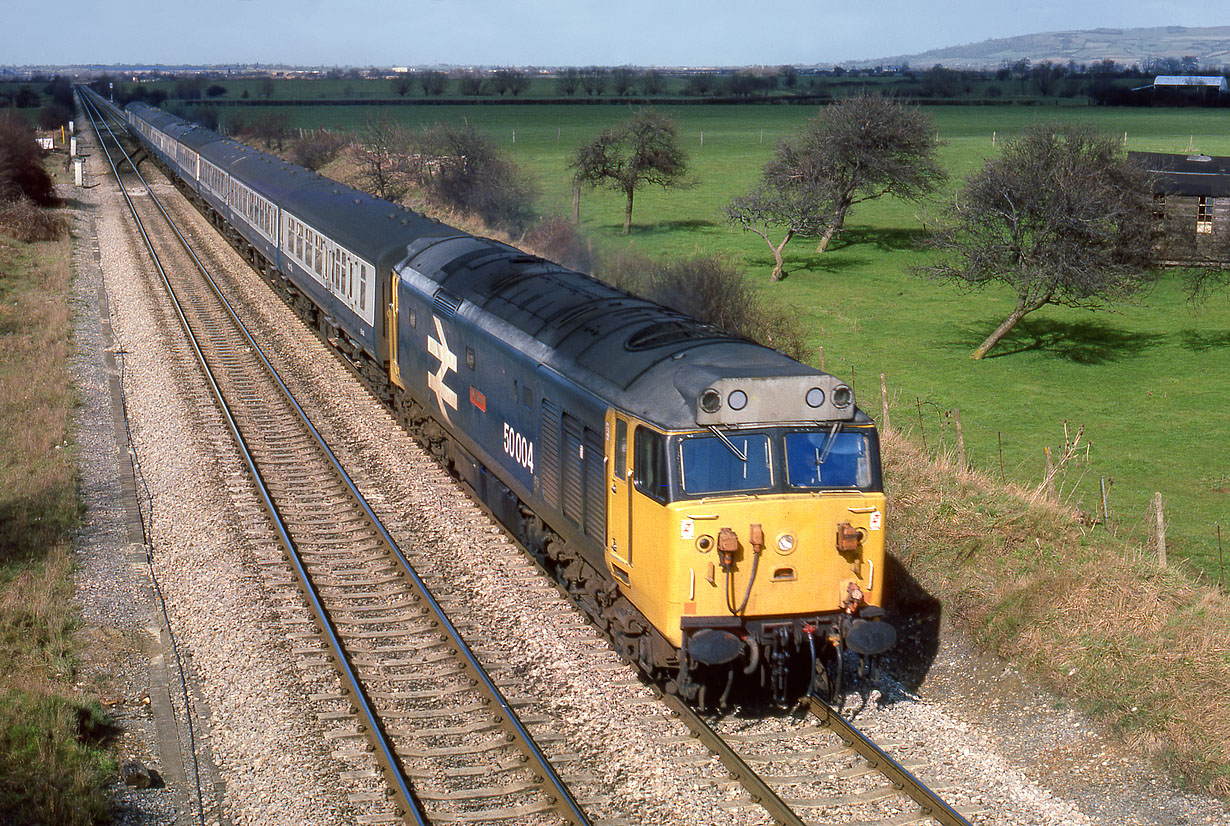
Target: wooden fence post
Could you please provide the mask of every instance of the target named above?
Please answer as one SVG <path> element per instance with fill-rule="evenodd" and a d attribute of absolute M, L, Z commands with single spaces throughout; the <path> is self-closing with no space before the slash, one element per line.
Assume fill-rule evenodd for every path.
<path fill-rule="evenodd" d="M 572 224 L 579 224 L 580 218 L 580 183 L 574 180 L 572 191 Z"/>
<path fill-rule="evenodd" d="M 1052 454 L 1049 446 L 1044 448 L 1045 458 L 1044 495 L 1049 500 L 1053 499 L 1053 487 L 1054 467 Z"/>
<path fill-rule="evenodd" d="M 886 378 L 884 373 L 880 373 L 880 383 L 882 407 L 882 419 L 881 430 L 887 430 L 890 425 L 888 399 L 886 385 Z"/>
<path fill-rule="evenodd" d="M 966 458 L 961 422 L 958 408 L 954 408 L 953 413 L 957 443 L 958 459 L 960 467 L 963 471 L 968 470 L 968 464 Z"/>
<path fill-rule="evenodd" d="M 819 358 L 819 367 L 823 372 L 825 369 L 825 356 L 824 347 L 820 345 L 818 354 Z"/>
<path fill-rule="evenodd" d="M 1166 556 L 1166 548 L 1165 525 L 1162 494 L 1156 491 L 1154 499 L 1154 506 L 1156 525 L 1156 546 L 1159 569 L 1165 568 L 1167 563 Z"/>

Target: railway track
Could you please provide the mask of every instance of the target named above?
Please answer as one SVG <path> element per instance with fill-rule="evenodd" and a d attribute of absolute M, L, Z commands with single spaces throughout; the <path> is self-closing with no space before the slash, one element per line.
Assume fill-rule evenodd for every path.
<path fill-rule="evenodd" d="M 407 821 L 437 823 L 500 820 L 523 822 L 585 822 L 578 802 L 541 783 L 542 767 L 526 767 L 537 747 L 496 742 L 516 738 L 512 702 L 476 692 L 478 661 L 458 662 L 452 653 L 465 647 L 460 634 L 450 639 L 441 633 L 441 625 L 453 626 L 421 582 L 410 581 L 399 552 L 350 481 L 337 482 L 336 462 L 319 437 L 287 424 L 286 411 L 269 409 L 268 397 L 289 399 L 289 393 L 259 377 L 266 368 L 258 347 L 226 312 L 217 316 L 194 309 L 184 314 L 186 324 L 210 331 L 219 341 L 211 346 L 235 378 L 218 383 L 217 395 L 240 398 L 250 440 L 236 422 L 236 433 L 254 460 L 270 467 L 266 511 L 297 525 L 304 538 L 303 573 L 319 592 L 320 613 L 305 614 L 299 606 L 286 606 L 284 621 L 307 667 L 333 671 L 332 662 L 348 661 L 358 676 L 376 675 L 369 687 L 343 692 L 321 691 L 316 698 L 337 707 L 321 716 L 340 757 L 362 757 L 361 738 L 387 734 L 391 757 L 382 768 L 386 780 L 401 772 L 409 803 L 399 804 Z M 952 809 L 828 707 L 815 701 L 806 715 L 750 732 L 736 720 L 707 721 L 667 696 L 675 714 L 746 792 L 714 805 L 751 812 L 749 822 L 808 823 L 969 824 L 964 815 Z M 213 286 L 182 287 L 189 308 L 216 302 Z M 340 642 L 335 651 L 320 641 L 331 627 Z M 366 702 L 374 710 L 370 723 L 354 712 Z M 275 527 L 279 547 L 299 542 Z M 283 567 L 278 551 L 265 563 L 272 571 Z M 197 271 L 196 262 L 180 261 L 175 271 Z M 575 769 L 567 780 L 586 784 L 589 778 Z M 727 784 L 720 778 L 700 779 L 703 785 Z M 547 721 L 530 717 L 530 726 Z"/>
<path fill-rule="evenodd" d="M 98 112 L 90 118 L 173 305 L 246 462 L 277 539 L 312 614 L 313 627 L 288 634 L 313 666 L 332 667 L 344 687 L 333 699 L 337 705 L 325 738 L 345 745 L 334 754 L 366 759 L 370 747 L 396 800 L 393 814 L 410 823 L 524 822 L 589 824 L 589 819 L 480 662 L 300 408 L 221 293 Z M 132 172 L 120 172 L 120 155 Z"/>

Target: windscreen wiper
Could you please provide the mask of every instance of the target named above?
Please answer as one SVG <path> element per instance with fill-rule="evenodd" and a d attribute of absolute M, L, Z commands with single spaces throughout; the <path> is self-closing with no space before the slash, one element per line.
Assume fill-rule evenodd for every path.
<path fill-rule="evenodd" d="M 817 461 L 817 465 L 823 465 L 827 458 L 835 442 L 835 436 L 839 426 L 839 422 L 834 422 L 831 427 L 824 443 Z"/>
<path fill-rule="evenodd" d="M 707 425 L 708 429 L 716 435 L 721 441 L 741 462 L 746 463 L 747 459 L 746 454 L 742 453 L 725 434 L 720 431 L 716 425 Z"/>

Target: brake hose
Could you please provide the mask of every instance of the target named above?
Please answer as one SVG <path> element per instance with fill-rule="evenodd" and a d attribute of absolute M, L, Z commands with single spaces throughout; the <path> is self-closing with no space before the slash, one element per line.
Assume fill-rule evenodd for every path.
<path fill-rule="evenodd" d="M 746 592 L 740 605 L 736 610 L 733 605 L 733 565 L 726 569 L 726 596 L 727 608 L 736 617 L 744 611 L 748 603 L 757 572 L 759 557 L 761 552 L 758 548 L 753 555 L 753 563 Z"/>

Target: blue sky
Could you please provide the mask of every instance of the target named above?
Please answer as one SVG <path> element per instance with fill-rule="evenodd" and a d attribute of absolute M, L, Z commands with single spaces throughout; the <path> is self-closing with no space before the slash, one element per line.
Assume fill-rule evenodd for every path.
<path fill-rule="evenodd" d="M 59 0 L 53 4 L 31 0 L 6 0 L 0 15 L 0 65 L 91 63 L 281 63 L 335 66 L 450 64 L 519 65 L 730 65 L 837 62 L 914 53 L 940 47 L 1036 32 L 1104 27 L 1209 26 L 1228 21 L 1209 20 L 1209 4 L 1134 0 L 1069 0 L 1040 2 L 865 0 L 710 0 L 701 3 L 676 0 L 226 0 Z"/>

